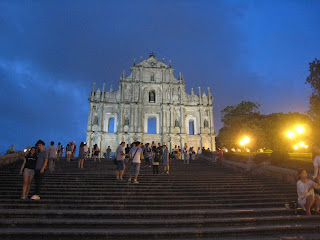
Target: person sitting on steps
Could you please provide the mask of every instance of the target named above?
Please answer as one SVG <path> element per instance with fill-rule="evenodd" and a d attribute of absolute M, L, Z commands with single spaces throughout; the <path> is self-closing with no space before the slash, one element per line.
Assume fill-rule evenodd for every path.
<path fill-rule="evenodd" d="M 307 179 L 307 173 L 305 169 L 299 169 L 298 172 L 297 190 L 298 198 L 298 203 L 302 208 L 302 209 L 306 211 L 306 215 L 311 215 L 311 207 L 314 206 L 315 213 L 319 213 L 319 209 L 320 197 L 319 195 L 314 193 L 314 189 L 320 189 L 320 180 L 318 177 L 317 179 L 317 183 L 316 183 L 309 179 Z"/>

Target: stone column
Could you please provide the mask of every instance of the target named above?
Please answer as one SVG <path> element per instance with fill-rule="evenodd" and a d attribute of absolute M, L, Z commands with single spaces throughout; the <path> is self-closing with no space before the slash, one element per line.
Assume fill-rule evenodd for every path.
<path fill-rule="evenodd" d="M 90 100 L 89 105 L 89 109 L 88 120 L 87 131 L 92 131 L 92 104 Z"/>
<path fill-rule="evenodd" d="M 184 111 L 184 107 L 181 107 L 180 105 L 180 119 L 181 131 L 179 131 L 183 134 L 185 134 L 186 130 L 185 132 L 185 122 Z"/>
<path fill-rule="evenodd" d="M 130 128 L 129 133 L 135 132 L 134 131 L 134 122 L 135 108 L 133 103 L 131 103 L 130 106 L 130 122 L 129 124 Z"/>
<path fill-rule="evenodd" d="M 122 103 L 118 105 L 120 106 L 120 109 L 118 119 L 118 128 L 117 128 L 119 132 L 122 132 L 120 133 L 124 132 L 124 119 L 125 121 L 124 116 L 124 104 Z"/>
<path fill-rule="evenodd" d="M 214 134 L 214 126 L 213 111 L 212 107 L 213 106 L 209 107 L 209 111 L 210 117 L 209 115 L 210 119 L 210 127 L 209 125 L 210 129 L 210 133 L 213 134 Z"/>
<path fill-rule="evenodd" d="M 169 108 L 169 127 L 168 125 L 169 129 L 169 133 L 172 134 L 173 132 L 173 125 L 174 127 L 173 123 L 174 119 L 173 118 L 173 110 L 171 105 Z"/>

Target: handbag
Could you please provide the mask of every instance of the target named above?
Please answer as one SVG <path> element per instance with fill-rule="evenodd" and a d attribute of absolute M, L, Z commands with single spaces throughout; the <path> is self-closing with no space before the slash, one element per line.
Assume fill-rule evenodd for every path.
<path fill-rule="evenodd" d="M 131 165 L 132 162 L 139 148 L 137 148 L 137 150 L 136 150 L 134 155 L 133 156 L 133 157 L 128 159 L 128 165 Z"/>

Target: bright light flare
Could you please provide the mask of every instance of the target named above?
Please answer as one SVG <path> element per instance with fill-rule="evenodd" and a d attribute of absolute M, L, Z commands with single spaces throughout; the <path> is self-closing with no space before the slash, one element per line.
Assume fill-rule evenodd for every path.
<path fill-rule="evenodd" d="M 294 133 L 292 131 L 288 131 L 287 134 L 288 139 L 289 138 L 293 138 L 294 137 Z"/>
<path fill-rule="evenodd" d="M 249 143 L 249 141 L 250 141 L 248 137 L 246 137 L 243 139 L 244 143 Z"/>
<path fill-rule="evenodd" d="M 299 148 L 298 145 L 295 145 L 294 148 L 296 150 Z"/>
<path fill-rule="evenodd" d="M 304 147 L 304 142 L 300 142 L 299 145 L 300 147 Z"/>
<path fill-rule="evenodd" d="M 240 142 L 241 147 L 242 146 L 246 143 L 242 140 Z"/>
<path fill-rule="evenodd" d="M 307 149 L 308 147 L 308 145 L 303 145 L 305 146 L 303 147 Z"/>
<path fill-rule="evenodd" d="M 297 126 L 296 129 L 296 131 L 300 134 L 302 134 L 304 130 L 305 129 L 301 126 Z"/>

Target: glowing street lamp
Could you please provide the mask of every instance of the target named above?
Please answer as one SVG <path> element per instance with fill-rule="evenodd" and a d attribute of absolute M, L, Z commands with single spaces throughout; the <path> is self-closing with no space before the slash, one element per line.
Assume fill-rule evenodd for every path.
<path fill-rule="evenodd" d="M 300 134 L 302 134 L 304 130 L 305 129 L 301 126 L 297 126 L 296 129 L 296 131 Z"/>
<path fill-rule="evenodd" d="M 294 137 L 294 133 L 292 131 L 288 131 L 287 134 L 288 138 L 293 138 Z"/>
<path fill-rule="evenodd" d="M 244 147 L 244 150 L 246 150 L 246 146 L 245 146 L 248 142 L 249 144 L 250 139 L 248 137 L 244 137 L 240 142 L 240 145 Z"/>

